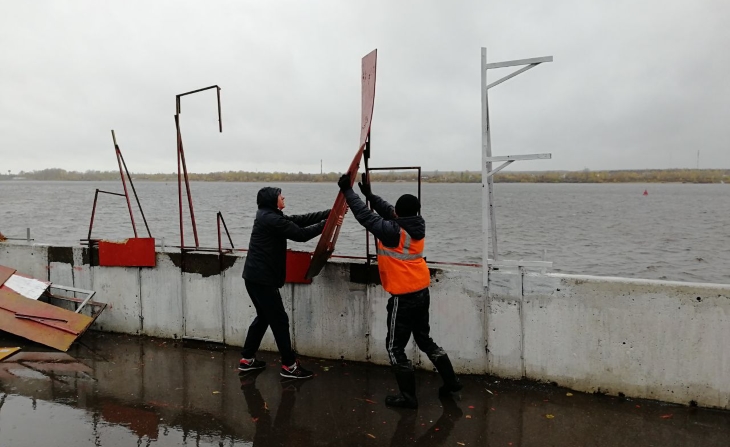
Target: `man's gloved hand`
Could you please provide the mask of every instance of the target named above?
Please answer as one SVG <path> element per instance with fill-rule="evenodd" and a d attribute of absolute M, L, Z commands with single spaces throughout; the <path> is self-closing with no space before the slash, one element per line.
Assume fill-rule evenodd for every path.
<path fill-rule="evenodd" d="M 341 176 L 337 183 L 341 191 L 346 191 L 352 188 L 352 182 L 349 174 L 346 173 Z"/>
<path fill-rule="evenodd" d="M 372 195 L 371 187 L 369 183 L 363 184 L 362 182 L 358 182 L 358 185 L 360 190 L 365 197 L 368 198 Z"/>

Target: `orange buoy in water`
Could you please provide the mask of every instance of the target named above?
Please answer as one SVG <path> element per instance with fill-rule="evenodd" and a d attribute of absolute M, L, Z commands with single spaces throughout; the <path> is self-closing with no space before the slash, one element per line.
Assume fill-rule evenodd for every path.
<path fill-rule="evenodd" d="M 647 196 L 648 195 L 648 191 L 646 189 L 643 193 L 644 196 Z"/>

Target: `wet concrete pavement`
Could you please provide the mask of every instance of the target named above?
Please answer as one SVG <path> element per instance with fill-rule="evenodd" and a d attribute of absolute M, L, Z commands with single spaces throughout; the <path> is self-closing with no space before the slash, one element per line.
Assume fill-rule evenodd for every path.
<path fill-rule="evenodd" d="M 66 353 L 51 352 L 33 344 L 0 363 L 0 446 L 280 446 L 610 446 L 730 446 L 730 412 L 663 404 L 658 402 L 574 393 L 560 387 L 477 376 L 462 377 L 465 387 L 459 400 L 440 400 L 436 394 L 441 379 L 434 373 L 418 372 L 418 396 L 421 404 L 417 411 L 387 409 L 383 403 L 385 395 L 394 391 L 395 381 L 388 368 L 358 363 L 302 358 L 303 364 L 317 374 L 314 379 L 281 381 L 277 356 L 269 352 L 258 355 L 270 365 L 263 371 L 240 377 L 236 369 L 239 357 L 238 350 L 216 346 L 192 346 L 176 341 L 90 332 Z M 23 340 L 6 338 L 0 342 L 2 346 L 20 346 Z"/>

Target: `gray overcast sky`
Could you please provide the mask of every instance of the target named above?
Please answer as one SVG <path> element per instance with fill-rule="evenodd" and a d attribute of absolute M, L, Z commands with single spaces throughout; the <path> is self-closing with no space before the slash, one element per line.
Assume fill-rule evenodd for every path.
<path fill-rule="evenodd" d="M 116 170 L 110 129 L 115 129 L 128 166 L 134 172 L 175 172 L 174 94 L 215 84 L 222 86 L 223 134 L 218 134 L 214 91 L 183 98 L 181 121 L 189 171 L 241 170 L 319 172 L 321 158 L 326 171 L 344 172 L 357 148 L 360 116 L 360 58 L 374 48 L 379 52 L 373 131 L 373 166 L 420 165 L 427 170 L 480 170 L 480 47 L 487 46 L 489 62 L 552 55 L 555 59 L 490 90 L 494 155 L 552 152 L 554 159 L 516 163 L 511 170 L 694 168 L 700 151 L 700 168 L 730 168 L 730 25 L 729 0 L 675 0 L 347 1 L 238 1 L 232 2 L 151 1 L 0 1 L 0 166 L 0 172 L 50 168 Z M 490 82 L 503 73 L 490 71 Z"/>

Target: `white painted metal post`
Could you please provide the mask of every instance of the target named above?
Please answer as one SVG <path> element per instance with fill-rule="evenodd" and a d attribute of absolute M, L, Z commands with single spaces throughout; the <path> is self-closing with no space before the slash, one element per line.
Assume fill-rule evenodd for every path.
<path fill-rule="evenodd" d="M 490 206 L 488 190 L 489 180 L 489 172 L 492 167 L 491 162 L 487 163 L 487 158 L 491 156 L 491 145 L 489 139 L 487 89 L 486 48 L 481 47 L 481 95 L 482 129 L 482 231 L 483 253 L 482 265 L 483 273 L 483 286 L 488 289 L 489 273 L 489 232 Z"/>
<path fill-rule="evenodd" d="M 496 218 L 493 182 L 493 175 L 515 161 L 520 160 L 547 159 L 551 158 L 551 154 L 536 154 L 509 156 L 492 157 L 491 142 L 491 129 L 489 115 L 488 90 L 544 62 L 552 62 L 553 56 L 500 62 L 487 64 L 487 54 L 486 47 L 481 47 L 481 90 L 482 120 L 482 227 L 483 249 L 483 285 L 488 291 L 489 275 L 489 239 L 491 238 L 492 251 L 494 264 L 498 264 L 499 258 L 497 240 Z M 487 70 L 506 67 L 518 66 L 525 65 L 526 66 L 490 84 L 487 84 Z M 496 161 L 505 161 L 494 171 L 492 164 Z M 524 264 L 521 260 L 519 266 Z"/>

